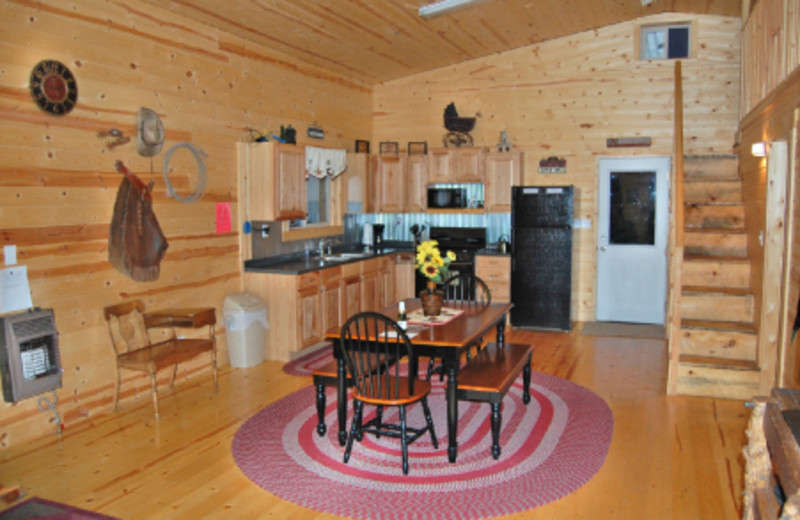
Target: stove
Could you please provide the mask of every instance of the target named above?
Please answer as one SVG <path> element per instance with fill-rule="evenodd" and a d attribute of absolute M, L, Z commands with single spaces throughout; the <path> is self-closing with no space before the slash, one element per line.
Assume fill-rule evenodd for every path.
<path fill-rule="evenodd" d="M 486 247 L 486 229 L 474 227 L 431 227 L 429 233 L 429 239 L 438 241 L 440 251 L 444 255 L 448 251 L 453 251 L 457 259 L 449 264 L 450 277 L 463 273 L 474 275 L 474 257 L 476 252 Z M 426 288 L 426 278 L 418 270 L 416 273 L 415 288 L 417 294 Z"/>

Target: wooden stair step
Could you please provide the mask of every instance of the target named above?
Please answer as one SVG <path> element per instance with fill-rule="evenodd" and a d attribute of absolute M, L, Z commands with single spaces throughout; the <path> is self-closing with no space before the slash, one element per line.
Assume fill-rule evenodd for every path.
<path fill-rule="evenodd" d="M 751 294 L 750 290 L 746 288 L 734 287 L 723 287 L 702 285 L 686 285 L 682 287 L 682 294 L 706 294 L 719 295 L 742 296 L 747 296 Z"/>
<path fill-rule="evenodd" d="M 722 360 L 700 356 L 681 356 L 676 368 L 677 384 L 674 394 L 716 398 L 747 400 L 760 393 L 760 369 L 754 362 L 737 360 Z"/>
<path fill-rule="evenodd" d="M 749 259 L 738 257 L 716 257 L 691 255 L 684 257 L 682 276 L 682 282 L 684 290 L 688 287 L 698 287 L 707 286 L 719 289 L 724 287 L 746 289 L 750 287 L 751 265 Z"/>
<path fill-rule="evenodd" d="M 741 182 L 738 178 L 732 179 L 716 179 L 710 180 L 702 178 L 687 178 L 684 184 L 684 200 L 685 204 L 693 204 L 697 203 L 704 204 L 740 204 L 742 201 L 741 190 Z"/>
<path fill-rule="evenodd" d="M 759 367 L 755 361 L 731 359 L 721 359 L 716 357 L 692 355 L 685 355 L 681 354 L 679 362 L 683 364 L 731 370 L 743 370 L 758 371 Z"/>
<path fill-rule="evenodd" d="M 684 226 L 686 230 L 697 228 L 716 228 L 744 230 L 744 209 L 742 205 L 738 204 L 718 204 L 714 205 L 702 204 L 685 205 L 684 218 Z"/>
<path fill-rule="evenodd" d="M 747 236 L 744 229 L 694 228 L 685 229 L 684 238 L 684 255 L 705 255 L 725 257 L 747 257 Z"/>
<path fill-rule="evenodd" d="M 680 301 L 680 315 L 685 319 L 732 322 L 730 321 L 752 322 L 754 314 L 754 298 L 746 289 L 724 287 L 690 286 L 683 289 Z"/>
<path fill-rule="evenodd" d="M 701 320 L 683 319 L 681 322 L 681 328 L 689 328 L 706 329 L 722 331 L 734 331 L 755 333 L 756 329 L 754 323 L 742 322 L 735 322 L 717 321 Z"/>
<path fill-rule="evenodd" d="M 757 336 L 754 324 L 739 322 L 716 322 L 696 320 L 682 320 L 681 325 L 679 345 L 681 355 L 705 357 L 717 359 L 728 359 L 755 362 L 757 354 Z"/>
<path fill-rule="evenodd" d="M 738 178 L 738 155 L 722 155 L 684 156 L 684 175 L 686 179 L 697 177 L 708 178 Z"/>

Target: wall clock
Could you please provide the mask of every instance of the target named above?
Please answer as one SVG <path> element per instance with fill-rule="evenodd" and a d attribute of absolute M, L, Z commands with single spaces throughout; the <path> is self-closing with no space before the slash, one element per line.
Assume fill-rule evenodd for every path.
<path fill-rule="evenodd" d="M 70 70 L 61 62 L 54 60 L 42 60 L 32 70 L 30 78 L 30 90 L 33 98 L 39 108 L 53 115 L 65 115 L 73 109 L 76 103 L 78 94 L 76 81 Z"/>

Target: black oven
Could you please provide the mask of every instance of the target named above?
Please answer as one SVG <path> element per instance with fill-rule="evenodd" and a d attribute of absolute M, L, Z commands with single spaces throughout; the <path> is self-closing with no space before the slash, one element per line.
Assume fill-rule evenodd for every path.
<path fill-rule="evenodd" d="M 453 251 L 457 259 L 449 264 L 449 278 L 463 272 L 474 275 L 474 257 L 477 252 L 486 247 L 486 229 L 471 227 L 431 227 L 429 233 L 429 239 L 437 240 L 441 253 L 445 255 L 447 251 Z M 417 270 L 416 273 L 415 288 L 417 295 L 426 288 L 427 278 Z"/>
<path fill-rule="evenodd" d="M 468 208 L 468 200 L 466 192 L 466 188 L 450 188 L 428 187 L 428 209 Z"/>

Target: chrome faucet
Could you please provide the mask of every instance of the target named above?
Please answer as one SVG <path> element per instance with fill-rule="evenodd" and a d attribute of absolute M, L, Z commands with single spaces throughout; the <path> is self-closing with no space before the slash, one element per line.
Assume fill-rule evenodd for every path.
<path fill-rule="evenodd" d="M 322 238 L 319 242 L 319 247 L 318 252 L 320 257 L 326 256 L 332 254 L 332 239 Z"/>

